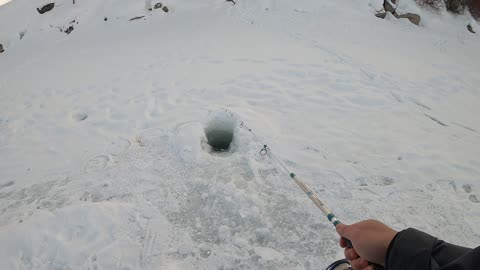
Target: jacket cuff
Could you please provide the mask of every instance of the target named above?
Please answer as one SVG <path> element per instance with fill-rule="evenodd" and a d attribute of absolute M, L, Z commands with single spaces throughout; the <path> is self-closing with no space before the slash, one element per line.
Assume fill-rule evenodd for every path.
<path fill-rule="evenodd" d="M 419 270 L 430 269 L 431 258 L 432 250 L 437 239 L 425 233 L 412 228 L 409 228 L 398 233 L 393 239 L 388 247 L 386 259 L 386 270 L 401 270 L 405 269 L 414 270 Z"/>

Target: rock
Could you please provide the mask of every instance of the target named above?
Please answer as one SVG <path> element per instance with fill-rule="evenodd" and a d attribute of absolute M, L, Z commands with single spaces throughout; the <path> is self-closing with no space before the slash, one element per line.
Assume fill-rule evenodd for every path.
<path fill-rule="evenodd" d="M 472 33 L 476 33 L 473 28 L 471 24 L 468 24 L 467 27 L 468 31 L 470 31 Z"/>
<path fill-rule="evenodd" d="M 397 19 L 400 18 L 406 18 L 412 23 L 418 26 L 421 20 L 421 17 L 419 15 L 411 13 L 408 13 L 399 15 L 395 13 L 394 15 Z"/>
<path fill-rule="evenodd" d="M 387 12 L 391 13 L 394 17 L 398 19 L 402 18 L 406 18 L 412 23 L 418 26 L 421 20 L 421 18 L 419 15 L 410 13 L 403 14 L 399 14 L 396 12 L 397 4 L 397 0 L 384 0 L 383 7 L 384 11 L 375 13 L 375 16 L 382 19 L 386 18 Z"/>
<path fill-rule="evenodd" d="M 394 17 L 398 19 L 405 18 L 409 20 L 412 23 L 418 26 L 420 24 L 421 18 L 419 15 L 411 13 L 401 14 L 399 15 L 398 13 L 394 12 L 395 13 L 391 13 Z M 384 19 L 386 18 L 387 12 L 380 12 L 375 14 L 376 17 Z"/>
<path fill-rule="evenodd" d="M 50 3 L 45 5 L 41 8 L 37 8 L 37 11 L 41 14 L 43 14 L 50 11 L 54 8 L 55 4 L 56 3 Z"/>
<path fill-rule="evenodd" d="M 106 17 L 105 16 L 104 21 L 108 21 L 108 18 Z"/>
<path fill-rule="evenodd" d="M 3 45 L 1 43 L 0 45 L 0 53 L 3 53 L 4 51 Z"/>
<path fill-rule="evenodd" d="M 67 34 L 70 34 L 74 29 L 74 27 L 72 26 L 70 26 L 65 30 L 63 31 Z"/>
<path fill-rule="evenodd" d="M 162 8 L 163 4 L 162 6 L 162 3 L 159 2 L 154 5 L 154 9 L 157 9 Z"/>
<path fill-rule="evenodd" d="M 163 6 L 162 9 L 164 12 L 169 12 L 169 10 L 167 6 Z"/>
<path fill-rule="evenodd" d="M 376 17 L 384 19 L 386 16 L 386 12 L 380 12 L 375 14 Z"/>
<path fill-rule="evenodd" d="M 385 11 L 392 13 L 395 13 L 396 7 L 395 1 L 392 2 L 394 3 L 390 2 L 392 1 L 384 0 L 383 6 Z"/>
<path fill-rule="evenodd" d="M 134 17 L 129 20 L 130 21 L 132 21 L 144 18 L 146 16 L 136 16 L 138 17 Z"/>

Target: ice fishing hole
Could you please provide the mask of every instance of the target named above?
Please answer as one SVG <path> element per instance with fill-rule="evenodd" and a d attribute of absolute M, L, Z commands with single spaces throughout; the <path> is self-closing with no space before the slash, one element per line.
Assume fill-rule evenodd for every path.
<path fill-rule="evenodd" d="M 223 112 L 218 112 L 211 115 L 209 120 L 205 128 L 205 134 L 207 138 L 208 144 L 212 147 L 213 151 L 218 152 L 222 152 L 230 150 L 230 147 L 234 137 L 234 132 L 235 126 L 234 121 L 230 114 Z"/>

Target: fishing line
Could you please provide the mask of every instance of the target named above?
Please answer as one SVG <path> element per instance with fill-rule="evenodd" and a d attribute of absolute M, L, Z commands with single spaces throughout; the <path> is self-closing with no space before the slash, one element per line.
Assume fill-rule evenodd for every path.
<path fill-rule="evenodd" d="M 327 218 L 335 227 L 339 224 L 342 224 L 336 217 L 333 213 L 316 195 L 293 171 L 289 169 L 287 165 L 279 159 L 267 145 L 263 145 L 259 153 L 262 156 L 268 156 L 278 164 L 290 177 L 305 193 L 322 212 Z M 246 125 L 244 121 L 240 122 L 239 127 L 248 130 L 254 138 L 257 144 L 257 145 L 261 145 L 258 136 Z M 344 262 L 337 265 L 331 265 L 327 270 L 333 269 L 337 266 L 343 266 L 346 261 L 342 260 L 337 262 Z M 352 242 L 349 239 L 342 237 L 346 243 L 348 247 L 353 248 Z M 380 270 L 385 270 L 382 266 L 374 263 L 370 263 L 374 268 Z M 233 118 L 233 113 L 228 110 L 229 109 L 221 108 L 230 113 Z M 342 268 L 345 269 L 352 269 L 350 268 Z"/>
<path fill-rule="evenodd" d="M 259 152 L 260 155 L 264 156 L 268 155 L 273 160 L 282 168 L 285 170 L 290 177 L 304 192 L 322 212 L 327 218 L 335 227 L 341 223 L 332 212 L 316 195 L 302 180 L 279 159 L 267 145 L 263 145 L 263 146 Z M 246 124 L 242 120 L 238 127 L 248 130 L 252 135 L 257 143 L 257 144 L 261 143 L 258 137 Z M 344 239 L 348 247 L 353 247 L 351 241 L 345 238 Z M 233 113 L 227 109 L 223 108 L 222 109 L 230 113 L 233 117 Z"/>

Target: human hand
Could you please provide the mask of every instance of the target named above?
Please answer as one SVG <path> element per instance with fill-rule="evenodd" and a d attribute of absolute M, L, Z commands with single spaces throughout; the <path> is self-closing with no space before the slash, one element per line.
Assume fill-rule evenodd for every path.
<path fill-rule="evenodd" d="M 397 232 L 379 221 L 373 220 L 366 220 L 350 225 L 338 224 L 336 227 L 337 232 L 342 237 L 340 240 L 340 246 L 345 249 L 345 256 L 350 262 L 354 270 L 373 270 L 376 268 L 369 262 L 385 266 L 385 262 L 387 250 L 390 243 L 397 233 Z M 344 238 L 349 239 L 352 243 L 354 248 L 348 247 Z"/>

